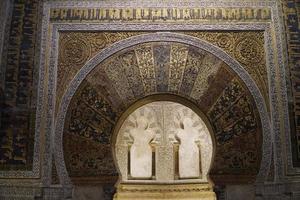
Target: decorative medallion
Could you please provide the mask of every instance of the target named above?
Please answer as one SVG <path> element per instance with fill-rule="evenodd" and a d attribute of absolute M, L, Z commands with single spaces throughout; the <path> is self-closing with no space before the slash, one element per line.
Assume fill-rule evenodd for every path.
<path fill-rule="evenodd" d="M 216 38 L 217 43 L 220 48 L 227 49 L 231 49 L 233 47 L 234 43 L 234 41 L 233 34 L 227 33 L 223 33 L 219 34 Z"/>
<path fill-rule="evenodd" d="M 62 60 L 63 59 L 66 62 L 72 65 L 82 65 L 86 62 L 89 57 L 91 53 L 91 51 L 90 47 L 85 40 L 78 38 L 71 37 L 69 36 L 70 37 L 66 37 L 61 41 L 60 45 L 61 53 L 60 55 Z"/>
<path fill-rule="evenodd" d="M 254 38 L 241 38 L 241 39 L 237 41 L 237 43 L 235 47 L 235 54 L 238 60 L 239 61 L 244 64 L 255 64 L 260 63 L 262 59 L 264 54 L 262 49 L 263 45 L 259 44 L 259 42 Z"/>

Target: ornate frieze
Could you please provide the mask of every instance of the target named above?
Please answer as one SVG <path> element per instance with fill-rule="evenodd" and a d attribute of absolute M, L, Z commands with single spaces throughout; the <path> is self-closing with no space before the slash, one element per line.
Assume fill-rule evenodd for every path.
<path fill-rule="evenodd" d="M 271 21 L 271 12 L 270 8 L 253 8 L 249 7 L 239 8 L 209 8 L 205 7 L 191 8 L 124 8 L 112 8 L 54 8 L 50 9 L 50 20 L 53 22 L 118 22 L 116 21 L 125 22 L 191 22 L 198 23 L 196 22 L 215 21 L 241 21 L 245 22 L 250 21 Z"/>

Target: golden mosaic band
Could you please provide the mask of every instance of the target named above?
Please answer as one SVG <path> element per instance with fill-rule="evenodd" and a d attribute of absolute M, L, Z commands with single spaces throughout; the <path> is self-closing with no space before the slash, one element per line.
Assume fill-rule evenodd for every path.
<path fill-rule="evenodd" d="M 130 21 L 140 22 L 138 21 L 172 22 L 185 21 L 196 22 L 209 20 L 234 21 L 267 21 L 271 20 L 271 12 L 270 8 L 75 8 L 54 8 L 50 10 L 50 18 L 51 22 L 58 21 L 127 21 L 132 22 Z"/>

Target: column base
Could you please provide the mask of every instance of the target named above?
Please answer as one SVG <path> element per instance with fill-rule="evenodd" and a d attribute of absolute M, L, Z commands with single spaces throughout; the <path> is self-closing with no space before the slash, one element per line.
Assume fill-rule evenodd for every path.
<path fill-rule="evenodd" d="M 208 183 L 198 184 L 150 184 L 127 184 L 123 183 L 118 186 L 116 194 L 114 196 L 114 200 L 142 200 L 140 199 L 147 200 L 172 200 L 176 199 L 185 200 L 216 200 L 216 196 L 211 187 Z"/>

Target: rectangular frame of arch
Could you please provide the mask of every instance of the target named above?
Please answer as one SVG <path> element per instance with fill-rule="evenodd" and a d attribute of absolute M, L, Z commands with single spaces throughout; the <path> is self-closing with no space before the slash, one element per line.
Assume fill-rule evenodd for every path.
<path fill-rule="evenodd" d="M 286 168 L 287 174 L 293 175 L 300 174 L 300 171 L 292 166 L 292 159 L 290 137 L 290 132 L 285 81 L 285 71 L 286 67 L 285 56 L 283 49 L 285 42 L 283 36 L 280 15 L 276 1 L 232 2 L 212 2 L 207 1 L 184 3 L 170 1 L 166 4 L 158 3 L 140 2 L 138 6 L 143 6 L 146 8 L 159 8 L 175 6 L 182 7 L 196 7 L 243 8 L 266 8 L 271 10 L 272 16 L 272 22 L 268 18 L 264 21 L 251 20 L 237 24 L 238 21 L 215 21 L 212 25 L 208 21 L 199 19 L 202 24 L 184 23 L 175 22 L 168 24 L 164 24 L 153 21 L 142 23 L 145 30 L 152 31 L 215 30 L 231 31 L 242 30 L 257 30 L 265 32 L 267 56 L 269 58 L 268 69 L 269 85 L 272 115 L 272 124 L 274 128 L 272 139 L 276 148 L 274 150 L 276 157 L 275 161 L 276 176 L 280 177 L 284 176 L 283 162 L 286 162 Z M 46 172 L 40 175 L 40 169 L 35 167 L 33 171 L 10 171 L 0 172 L 0 177 L 7 178 L 36 178 L 41 176 L 46 183 L 49 179 L 51 170 L 51 161 L 53 149 L 46 147 L 44 158 L 51 158 L 45 162 L 39 157 L 42 147 L 38 138 L 42 135 L 46 138 L 46 142 L 45 146 L 52 146 L 52 140 L 53 134 L 56 81 L 56 76 L 58 35 L 60 31 L 101 31 L 105 30 L 118 31 L 129 31 L 140 30 L 141 23 L 134 23 L 130 20 L 126 25 L 112 21 L 109 23 L 99 21 L 87 24 L 87 21 L 78 22 L 60 21 L 56 22 L 50 19 L 51 9 L 74 8 L 92 8 L 107 7 L 124 8 L 137 6 L 136 2 L 67 2 L 45 2 L 43 10 L 44 15 L 42 23 L 41 36 L 40 58 L 38 62 L 39 66 L 39 83 L 37 104 L 38 108 L 37 123 L 46 123 L 45 127 L 35 131 L 35 141 L 34 164 L 39 165 L 42 161 L 42 169 Z M 281 152 L 285 147 L 287 159 L 285 160 Z M 42 113 L 46 113 L 46 120 L 42 117 Z M 284 135 L 285 141 L 279 139 Z M 278 105 L 283 109 L 280 113 Z M 284 147 L 284 143 L 289 144 Z M 277 83 L 278 78 L 281 82 Z M 276 48 L 276 51 L 271 51 Z"/>

